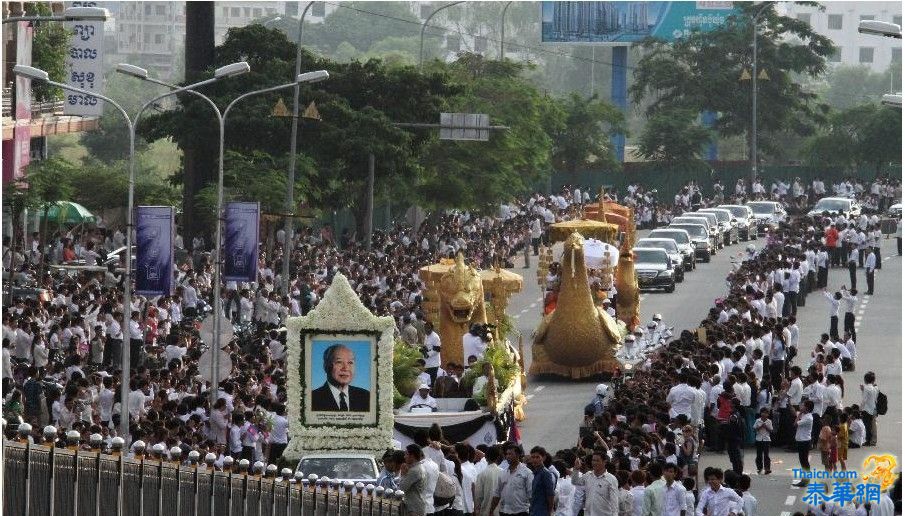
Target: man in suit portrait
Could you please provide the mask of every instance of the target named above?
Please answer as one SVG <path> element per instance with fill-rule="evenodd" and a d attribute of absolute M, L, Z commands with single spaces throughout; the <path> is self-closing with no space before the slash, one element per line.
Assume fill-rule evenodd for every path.
<path fill-rule="evenodd" d="M 311 403 L 311 411 L 366 412 L 370 411 L 370 394 L 368 390 L 351 385 L 355 375 L 355 356 L 351 349 L 342 344 L 335 344 L 328 347 L 323 353 L 323 366 L 328 380 L 322 386 L 312 390 Z"/>

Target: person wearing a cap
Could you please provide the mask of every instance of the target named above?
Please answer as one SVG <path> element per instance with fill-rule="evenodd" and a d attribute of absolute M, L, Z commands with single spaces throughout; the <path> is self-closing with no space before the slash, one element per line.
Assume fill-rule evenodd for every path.
<path fill-rule="evenodd" d="M 586 406 L 585 411 L 593 411 L 594 417 L 602 415 L 606 409 L 606 404 L 607 384 L 598 384 L 596 387 L 594 400 Z"/>
<path fill-rule="evenodd" d="M 432 411 L 437 411 L 438 407 L 436 399 L 430 396 L 430 386 L 426 384 L 421 384 L 418 389 L 412 397 L 410 403 L 410 408 L 421 407 L 430 407 Z"/>
<path fill-rule="evenodd" d="M 603 309 L 612 317 L 616 317 L 616 312 L 612 305 L 611 299 L 607 298 L 606 297 L 603 301 Z"/>

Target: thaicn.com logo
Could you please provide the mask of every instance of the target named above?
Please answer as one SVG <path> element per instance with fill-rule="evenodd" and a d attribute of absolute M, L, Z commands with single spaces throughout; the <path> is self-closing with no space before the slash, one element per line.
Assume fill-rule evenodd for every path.
<path fill-rule="evenodd" d="M 793 477 L 809 481 L 806 492 L 802 499 L 805 503 L 815 506 L 827 502 L 833 502 L 842 505 L 852 502 L 860 504 L 869 503 L 880 503 L 881 493 L 891 488 L 897 477 L 897 461 L 895 456 L 890 454 L 876 454 L 869 456 L 863 461 L 862 472 L 851 470 L 827 471 L 808 471 L 797 468 L 793 469 Z"/>

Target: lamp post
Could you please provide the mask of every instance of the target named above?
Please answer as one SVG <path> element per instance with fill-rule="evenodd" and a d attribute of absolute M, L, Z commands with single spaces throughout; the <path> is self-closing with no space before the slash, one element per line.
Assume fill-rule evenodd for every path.
<path fill-rule="evenodd" d="M 132 294 L 131 290 L 132 274 L 132 244 L 135 174 L 135 140 L 137 123 L 143 111 L 161 98 L 214 82 L 218 79 L 239 73 L 243 65 L 247 72 L 248 63 L 236 63 L 217 69 L 214 77 L 161 95 L 146 103 L 139 111 L 134 120 L 129 115 L 117 102 L 105 96 L 66 84 L 50 80 L 47 72 L 36 68 L 17 64 L 12 71 L 16 74 L 35 80 L 39 80 L 60 88 L 82 94 L 96 97 L 114 106 L 123 116 L 128 126 L 130 142 L 129 151 L 129 167 L 126 244 L 124 282 L 123 309 L 124 336 L 129 334 L 128 322 L 131 318 Z M 122 351 L 121 406 L 121 436 L 127 438 L 129 429 L 128 408 L 129 380 L 131 366 L 131 344 L 128 338 L 124 338 Z"/>
<path fill-rule="evenodd" d="M 752 62 L 752 107 L 751 152 L 751 179 L 752 191 L 757 175 L 757 170 L 758 166 L 757 157 L 757 82 L 758 78 L 757 65 L 757 33 L 758 21 L 761 15 L 765 12 L 766 8 L 771 7 L 773 4 L 768 2 L 763 4 L 752 18 L 753 43 Z"/>
<path fill-rule="evenodd" d="M 508 10 L 512 3 L 511 0 L 507 2 L 502 11 L 501 17 L 500 38 L 500 43 L 499 60 L 502 61 L 504 57 L 505 26 L 506 15 Z"/>
<path fill-rule="evenodd" d="M 452 6 L 463 3 L 464 0 L 456 1 L 440 7 L 433 11 L 425 20 L 422 25 L 420 37 L 419 64 L 419 71 L 423 71 L 423 63 L 424 41 L 425 30 L 429 22 L 436 14 L 445 9 Z"/>
<path fill-rule="evenodd" d="M 38 22 L 47 21 L 106 21 L 109 17 L 109 13 L 107 9 L 95 7 L 70 7 L 65 9 L 62 15 L 52 15 L 48 16 L 34 15 L 19 16 L 9 17 L 2 20 L 2 24 L 24 21 Z M 100 98 L 100 96 L 94 95 Z"/>
<path fill-rule="evenodd" d="M 294 88 L 294 95 L 290 147 L 290 162 L 289 167 L 286 200 L 286 218 L 284 225 L 283 259 L 281 276 L 282 280 L 282 287 L 284 295 L 289 295 L 289 289 L 290 281 L 289 276 L 291 255 L 290 250 L 293 236 L 294 200 L 294 188 L 297 160 L 297 145 L 300 102 L 300 87 L 297 81 Z M 309 1 L 303 11 L 299 20 L 298 27 L 295 70 L 295 78 L 301 74 L 302 44 L 303 25 L 306 15 L 314 2 Z"/>
<path fill-rule="evenodd" d="M 225 123 L 229 112 L 236 103 L 248 97 L 292 87 L 305 82 L 316 82 L 327 79 L 329 75 L 325 70 L 296 74 L 296 81 L 290 83 L 245 93 L 233 100 L 222 112 L 212 100 L 204 95 L 195 91 L 185 91 L 203 99 L 211 106 L 218 120 L 219 136 L 217 201 L 216 213 L 217 219 L 213 252 L 214 265 L 213 284 L 213 341 L 211 345 L 212 352 L 211 369 L 211 404 L 215 403 L 219 384 L 219 357 L 221 349 L 220 332 L 222 318 L 221 279 L 222 254 L 220 249 L 222 242 L 222 222 L 224 175 Z M 118 65 L 117 71 L 131 75 L 137 78 L 172 88 L 175 86 L 149 77 L 146 70 L 130 65 Z M 145 108 L 160 98 L 159 97 L 146 104 Z M 166 95 L 171 95 L 181 90 L 176 90 Z"/>

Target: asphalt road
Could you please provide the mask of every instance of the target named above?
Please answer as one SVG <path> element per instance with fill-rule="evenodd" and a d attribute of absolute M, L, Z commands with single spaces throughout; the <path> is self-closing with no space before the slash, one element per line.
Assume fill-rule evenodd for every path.
<path fill-rule="evenodd" d="M 902 313 L 901 258 L 896 255 L 895 239 L 888 239 L 882 244 L 883 269 L 876 272 L 876 295 L 861 299 L 857 313 L 858 351 L 856 371 L 845 373 L 845 405 L 861 402 L 858 386 L 867 370 L 876 371 L 880 388 L 889 398 L 889 413 L 879 419 L 879 438 L 877 447 L 849 451 L 849 467 L 860 470 L 864 458 L 873 453 L 891 453 L 902 459 L 901 429 L 902 413 Z M 568 381 L 545 377 L 528 379 L 526 420 L 520 424 L 521 435 L 526 449 L 539 444 L 553 451 L 574 446 L 577 439 L 583 406 L 592 400 L 596 381 Z M 656 312 L 662 314 L 665 323 L 676 328 L 677 335 L 681 330 L 696 328 L 716 299 L 726 294 L 725 278 L 733 259 L 748 243 L 742 242 L 717 252 L 709 264 L 698 263 L 696 271 L 686 272 L 685 281 L 671 294 L 660 292 L 641 292 L 641 321 L 649 321 Z M 806 507 L 800 500 L 805 491 L 791 487 L 792 468 L 798 466 L 797 455 L 776 449 L 771 454 L 774 464 L 771 476 L 757 476 L 753 470 L 754 450 L 745 449 L 745 466 L 753 481 L 752 493 L 759 501 L 758 514 L 787 516 Z M 508 309 L 522 335 L 526 369 L 531 363 L 531 336 L 541 319 L 541 291 L 536 274 L 537 257 L 531 256 L 529 269 L 518 267 L 511 271 L 524 275 L 525 289 L 512 298 Z M 809 354 L 821 333 L 828 331 L 827 303 L 818 292 L 807 297 L 806 307 L 799 307 L 800 353 Z M 730 467 L 726 454 L 704 454 L 700 470 L 707 466 Z M 832 269 L 829 276 L 829 286 L 834 287 L 849 283 L 847 269 Z M 862 291 L 866 291 L 863 269 L 858 271 L 858 281 Z M 812 452 L 811 463 L 819 465 L 819 453 Z M 760 239 L 754 243 L 759 246 L 764 242 Z"/>

